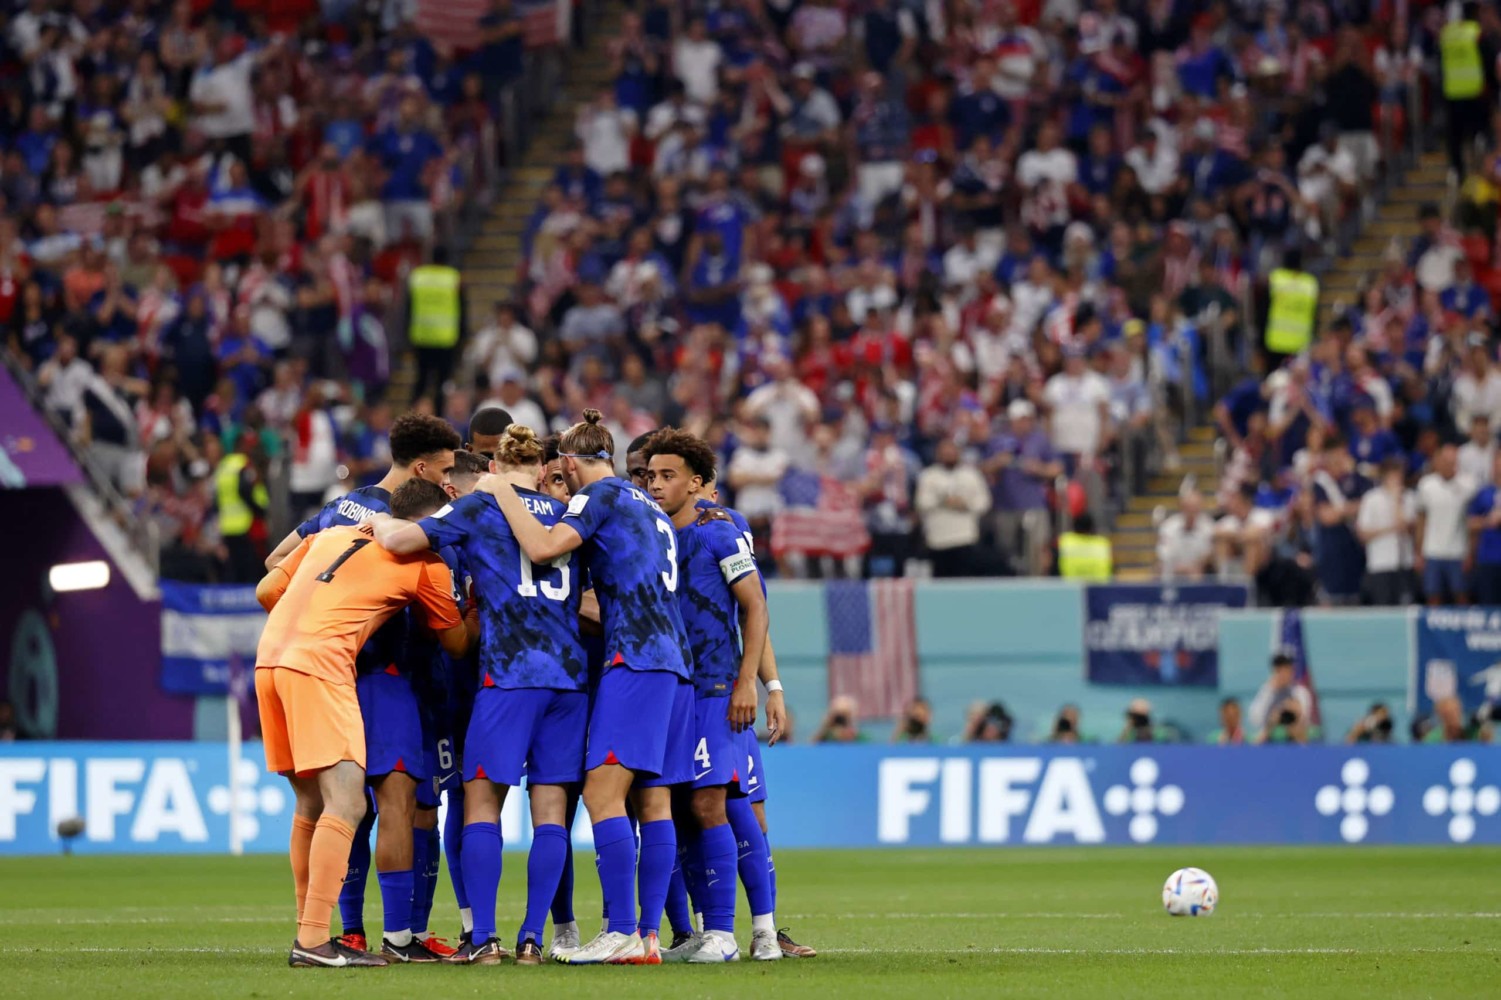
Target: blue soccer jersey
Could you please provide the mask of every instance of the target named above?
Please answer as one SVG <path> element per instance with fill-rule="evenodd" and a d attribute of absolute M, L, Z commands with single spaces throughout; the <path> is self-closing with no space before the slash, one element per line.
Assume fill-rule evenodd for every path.
<path fill-rule="evenodd" d="M 716 512 L 706 520 L 696 521 L 678 530 L 679 607 L 693 660 L 693 679 L 697 695 L 703 699 L 730 695 L 740 672 L 741 650 L 738 602 L 731 590 L 738 581 L 757 572 L 755 561 L 746 548 L 736 526 L 728 516 Z"/>
<path fill-rule="evenodd" d="M 586 687 L 587 669 L 577 625 L 581 588 L 576 560 L 571 552 L 546 565 L 535 565 L 525 557 L 492 495 L 477 492 L 460 499 L 419 523 L 436 550 L 450 545 L 459 549 L 474 583 L 480 607 L 479 667 L 483 686 L 581 691 Z M 546 525 L 557 524 L 563 513 L 563 505 L 549 496 L 529 490 L 517 489 L 527 508 Z"/>
<path fill-rule="evenodd" d="M 622 665 L 637 671 L 668 671 L 686 680 L 691 678 L 691 661 L 685 649 L 682 622 L 675 594 L 678 584 L 677 534 L 671 521 L 651 497 L 622 478 L 612 477 L 587 485 L 572 498 L 562 521 L 579 533 L 600 606 L 605 638 L 606 668 Z"/>
<path fill-rule="evenodd" d="M 378 513 L 390 513 L 391 492 L 375 485 L 359 488 L 324 505 L 317 513 L 300 524 L 295 531 L 303 539 L 333 526 L 354 525 L 362 523 Z"/>
<path fill-rule="evenodd" d="M 748 522 L 740 512 L 731 508 L 721 506 L 708 499 L 701 499 L 695 502 L 696 510 L 722 510 L 732 521 L 744 541 L 744 551 L 754 558 L 754 535 Z M 760 579 L 760 584 L 763 595 L 767 595 L 767 588 L 764 575 Z"/>

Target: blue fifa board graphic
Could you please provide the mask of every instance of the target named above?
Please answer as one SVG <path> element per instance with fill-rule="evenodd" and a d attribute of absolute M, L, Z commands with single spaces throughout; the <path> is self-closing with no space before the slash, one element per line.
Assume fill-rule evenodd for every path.
<path fill-rule="evenodd" d="M 1215 686 L 1218 680 L 1219 615 L 1224 608 L 1245 608 L 1248 590 L 1236 584 L 1100 584 L 1085 587 L 1085 644 L 1088 682 L 1098 684 Z"/>
<path fill-rule="evenodd" d="M 1457 696 L 1468 716 L 1485 706 L 1491 706 L 1493 718 L 1501 719 L 1501 608 L 1471 607 L 1467 608 L 1421 608 L 1416 611 L 1415 652 L 1412 663 L 1411 706 L 1416 714 L 1430 714 L 1435 700 Z"/>
<path fill-rule="evenodd" d="M 867 746 L 769 747 L 763 754 L 777 847 L 985 846 L 1100 844 L 1501 844 L 1501 753 L 1489 746 L 1348 747 L 1210 747 L 1129 746 L 898 748 Z M 86 829 L 71 845 L 79 854 L 227 852 L 230 822 L 237 822 L 247 851 L 284 853 L 290 829 L 292 796 L 283 778 L 264 772 L 260 745 L 247 744 L 232 783 L 226 747 L 207 743 L 35 743 L 0 745 L 0 854 L 54 854 L 64 847 L 55 834 L 59 821 L 79 817 Z M 507 849 L 525 849 L 531 841 L 523 795 L 511 795 L 501 821 Z M 574 843 L 589 848 L 589 823 L 580 817 Z"/>

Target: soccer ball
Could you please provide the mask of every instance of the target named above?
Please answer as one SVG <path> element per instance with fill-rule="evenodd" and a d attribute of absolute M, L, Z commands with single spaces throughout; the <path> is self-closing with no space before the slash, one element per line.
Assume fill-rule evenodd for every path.
<path fill-rule="evenodd" d="M 1206 871 L 1193 867 L 1176 870 L 1167 880 L 1162 891 L 1162 903 L 1170 916 L 1206 916 L 1214 912 L 1218 899 L 1218 888 L 1216 882 Z"/>

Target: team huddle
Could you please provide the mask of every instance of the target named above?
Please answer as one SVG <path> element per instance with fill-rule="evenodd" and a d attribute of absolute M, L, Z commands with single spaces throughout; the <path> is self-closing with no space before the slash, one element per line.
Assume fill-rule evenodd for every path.
<path fill-rule="evenodd" d="M 276 547 L 256 594 L 270 615 L 257 652 L 256 689 L 268 769 L 288 776 L 296 798 L 290 849 L 299 924 L 288 962 L 295 967 L 383 966 L 393 962 L 540 965 L 547 919 L 554 929 L 546 955 L 565 964 L 723 963 L 740 959 L 735 933 L 737 874 L 751 907 L 753 959 L 814 956 L 776 927 L 776 872 L 766 834 L 765 786 L 755 728 L 761 681 L 772 743 L 785 725 L 785 708 L 768 631 L 767 603 L 747 524 L 736 512 L 717 505 L 715 455 L 704 441 L 671 427 L 636 440 L 626 452 L 629 481 L 615 476 L 615 443 L 594 409 L 560 436 L 543 440 L 493 407 L 474 414 L 467 444 L 441 419 L 410 413 L 391 430 L 392 468 L 380 482 L 330 502 Z M 532 824 L 525 909 L 512 953 L 498 937 L 497 904 L 502 868 L 501 809 L 524 776 Z M 580 800 L 589 813 L 604 904 L 604 928 L 583 944 L 573 909 L 574 866 L 570 832 Z M 463 921 L 457 948 L 431 932 L 428 920 L 444 855 Z M 379 949 L 369 949 L 364 928 L 364 890 L 373 861 L 384 911 Z M 329 936 L 333 906 L 340 907 L 343 934 Z M 448 817 L 440 837 L 437 808 L 445 795 Z M 664 910 L 673 938 L 659 943 Z"/>

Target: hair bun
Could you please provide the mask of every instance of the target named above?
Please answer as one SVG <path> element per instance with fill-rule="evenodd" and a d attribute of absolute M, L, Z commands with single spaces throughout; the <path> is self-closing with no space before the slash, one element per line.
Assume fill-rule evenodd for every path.
<path fill-rule="evenodd" d="M 536 440 L 536 436 L 534 430 L 528 426 L 514 423 L 506 427 L 506 435 L 518 442 L 528 442 Z"/>
<path fill-rule="evenodd" d="M 602 412 L 597 409 L 589 408 L 584 410 L 582 415 L 584 422 L 593 425 L 601 423 L 603 416 Z"/>

